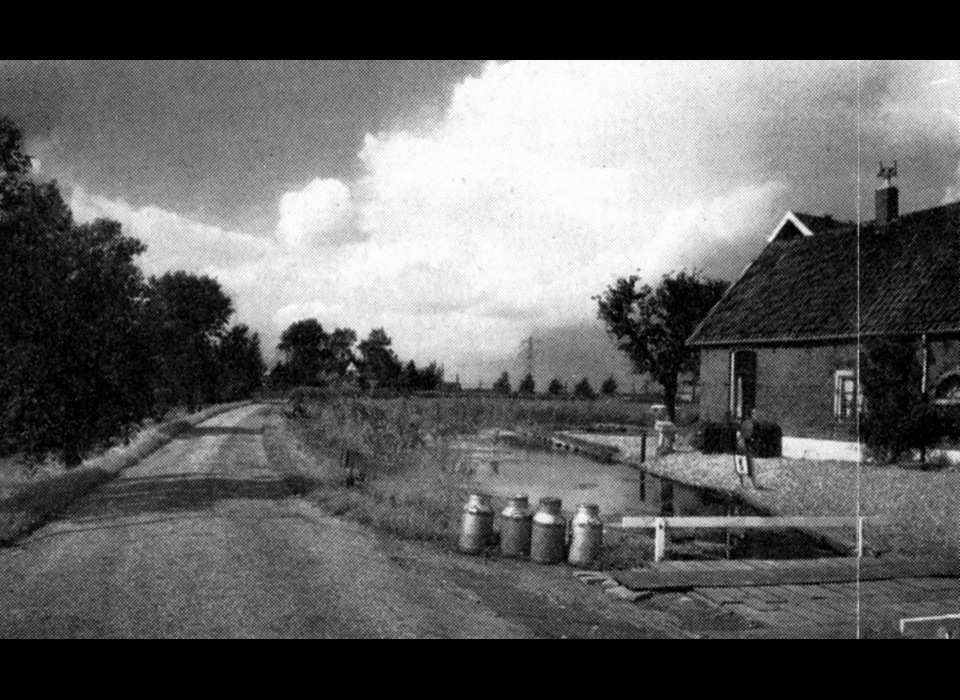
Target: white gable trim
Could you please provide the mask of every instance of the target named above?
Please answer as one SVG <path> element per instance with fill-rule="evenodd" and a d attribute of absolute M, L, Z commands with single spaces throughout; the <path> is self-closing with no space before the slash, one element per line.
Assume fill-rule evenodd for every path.
<path fill-rule="evenodd" d="M 787 211 L 783 218 L 775 228 L 772 234 L 768 237 L 767 242 L 772 242 L 776 238 L 780 231 L 787 222 L 794 224 L 801 232 L 805 236 L 809 237 L 814 235 L 813 231 L 808 228 L 792 211 Z"/>

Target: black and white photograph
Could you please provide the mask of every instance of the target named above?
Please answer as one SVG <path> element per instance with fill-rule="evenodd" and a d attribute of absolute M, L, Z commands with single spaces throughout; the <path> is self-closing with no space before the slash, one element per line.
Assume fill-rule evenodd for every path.
<path fill-rule="evenodd" d="M 0 60 L 0 638 L 773 639 L 960 639 L 960 60 L 21 60 Z"/>

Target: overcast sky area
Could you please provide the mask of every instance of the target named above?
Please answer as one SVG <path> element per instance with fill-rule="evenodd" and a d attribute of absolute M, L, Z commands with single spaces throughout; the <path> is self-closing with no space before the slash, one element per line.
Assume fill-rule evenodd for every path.
<path fill-rule="evenodd" d="M 592 299 L 617 277 L 637 272 L 652 283 L 669 271 L 698 266 L 711 276 L 732 280 L 757 253 L 786 210 L 871 220 L 878 161 L 898 161 L 902 213 L 960 199 L 960 62 L 716 63 L 358 62 L 159 63 L 0 63 L 0 110 L 22 125 L 41 177 L 57 179 L 78 220 L 109 216 L 149 246 L 141 261 L 148 274 L 179 268 L 216 277 L 235 300 L 239 319 L 262 333 L 269 358 L 281 330 L 297 319 L 315 317 L 326 327 L 350 326 L 363 336 L 373 327 L 385 326 L 402 358 L 439 362 L 469 385 L 488 383 L 504 368 L 517 373 L 520 342 L 532 333 L 541 340 L 539 382 L 555 374 L 627 375 L 627 367 L 604 338 Z"/>

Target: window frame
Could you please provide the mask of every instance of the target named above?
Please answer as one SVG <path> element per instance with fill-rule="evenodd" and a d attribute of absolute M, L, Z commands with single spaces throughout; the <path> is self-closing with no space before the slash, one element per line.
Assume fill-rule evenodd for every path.
<path fill-rule="evenodd" d="M 858 381 L 855 369 L 844 368 L 835 370 L 833 386 L 833 413 L 834 419 L 840 422 L 855 420 L 857 416 L 863 409 L 863 400 L 862 387 Z M 852 382 L 853 386 L 849 401 L 844 400 L 848 394 L 844 390 L 846 382 Z M 844 407 L 848 408 L 846 414 L 842 413 Z"/>

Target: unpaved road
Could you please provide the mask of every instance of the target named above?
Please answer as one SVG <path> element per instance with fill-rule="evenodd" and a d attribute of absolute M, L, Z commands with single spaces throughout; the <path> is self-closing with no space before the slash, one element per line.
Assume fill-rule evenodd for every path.
<path fill-rule="evenodd" d="M 574 580 L 567 568 L 461 556 L 441 548 L 393 541 L 363 527 L 326 515 L 301 497 L 294 496 L 270 465 L 262 440 L 262 427 L 271 419 L 269 407 L 251 405 L 208 420 L 77 503 L 57 519 L 14 546 L 0 550 L 0 637 L 638 637 L 685 636 L 671 615 L 613 599 Z"/>

